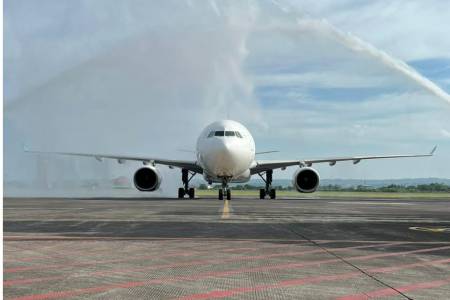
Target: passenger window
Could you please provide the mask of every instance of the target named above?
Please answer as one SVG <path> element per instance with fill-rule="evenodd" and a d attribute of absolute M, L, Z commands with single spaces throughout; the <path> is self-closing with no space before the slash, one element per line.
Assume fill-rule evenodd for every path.
<path fill-rule="evenodd" d="M 207 138 L 208 137 L 209 138 L 215 135 L 213 134 L 216 132 L 212 131 L 208 134 Z"/>
<path fill-rule="evenodd" d="M 224 131 L 216 131 L 215 134 L 215 136 L 224 136 Z"/>
<path fill-rule="evenodd" d="M 242 138 L 242 136 L 237 130 L 235 133 L 237 137 Z"/>
<path fill-rule="evenodd" d="M 235 132 L 233 131 L 225 131 L 225 136 L 235 136 Z"/>

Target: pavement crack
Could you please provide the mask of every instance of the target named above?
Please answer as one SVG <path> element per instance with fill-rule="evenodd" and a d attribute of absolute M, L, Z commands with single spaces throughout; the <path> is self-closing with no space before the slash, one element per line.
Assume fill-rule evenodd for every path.
<path fill-rule="evenodd" d="M 364 270 L 351 262 L 347 260 L 343 257 L 337 254 L 323 246 L 311 239 L 307 236 L 293 229 L 288 225 L 287 226 L 283 226 L 280 224 L 282 228 L 283 227 L 284 227 L 292 233 L 305 240 L 329 254 L 338 259 L 344 263 L 360 272 L 371 279 L 388 288 L 393 290 L 400 295 L 409 300 L 414 300 L 414 299 L 408 296 L 401 291 L 392 286 Z"/>

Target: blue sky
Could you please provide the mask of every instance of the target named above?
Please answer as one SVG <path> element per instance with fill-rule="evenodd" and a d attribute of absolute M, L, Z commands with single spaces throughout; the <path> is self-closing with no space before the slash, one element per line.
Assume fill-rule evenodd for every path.
<path fill-rule="evenodd" d="M 225 117 L 229 111 L 231 118 L 246 124 L 253 133 L 260 151 L 277 149 L 280 153 L 266 155 L 264 159 L 286 159 L 352 155 L 428 152 L 436 143 L 439 147 L 435 158 L 426 160 L 382 161 L 318 167 L 323 178 L 363 178 L 450 177 L 450 104 L 432 94 L 416 83 L 362 51 L 350 48 L 321 26 L 320 20 L 325 20 L 341 31 L 357 37 L 407 63 L 446 91 L 450 93 L 450 40 L 448 33 L 450 10 L 444 1 L 311 1 L 164 1 L 157 4 L 149 1 L 7 0 L 4 4 L 5 128 L 14 134 L 6 134 L 6 177 L 20 177 L 31 172 L 24 166 L 33 159 L 18 156 L 16 148 L 25 143 L 46 150 L 69 150 L 87 152 L 132 153 L 185 158 L 176 148 L 194 148 L 196 136 L 207 123 Z M 79 177 L 93 173 L 86 161 L 70 160 Z M 135 165 L 118 166 L 110 163 L 107 172 L 130 175 Z M 292 169 L 275 175 L 285 178 L 291 177 Z M 169 175 L 179 175 L 167 170 Z"/>

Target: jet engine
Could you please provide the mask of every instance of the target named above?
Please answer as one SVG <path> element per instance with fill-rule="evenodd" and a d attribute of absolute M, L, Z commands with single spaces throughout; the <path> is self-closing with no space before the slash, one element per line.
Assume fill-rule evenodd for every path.
<path fill-rule="evenodd" d="M 298 169 L 294 174 L 293 179 L 293 185 L 296 189 L 299 192 L 306 193 L 310 193 L 314 192 L 318 188 L 320 179 L 318 173 L 315 169 L 307 167 L 306 167 Z"/>
<path fill-rule="evenodd" d="M 154 167 L 150 166 L 146 166 L 137 170 L 134 175 L 134 184 L 139 191 L 147 191 L 149 192 L 154 191 L 159 188 L 159 187 L 161 183 L 161 177 L 158 170 Z"/>

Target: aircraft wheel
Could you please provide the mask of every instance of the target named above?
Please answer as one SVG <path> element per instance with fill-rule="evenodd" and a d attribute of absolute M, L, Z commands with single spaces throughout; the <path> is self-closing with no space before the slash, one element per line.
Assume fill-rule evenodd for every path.
<path fill-rule="evenodd" d="M 184 188 L 179 188 L 178 191 L 178 198 L 180 199 L 184 198 L 185 193 Z"/>
<path fill-rule="evenodd" d="M 223 189 L 219 189 L 219 193 L 218 198 L 219 200 L 223 200 Z"/>
<path fill-rule="evenodd" d="M 276 197 L 276 190 L 275 189 L 271 189 L 269 193 L 270 197 L 270 199 L 275 199 Z"/>
<path fill-rule="evenodd" d="M 195 189 L 193 188 L 189 188 L 188 195 L 189 193 L 189 199 L 194 199 L 195 197 Z"/>
<path fill-rule="evenodd" d="M 228 189 L 226 192 L 226 196 L 227 200 L 231 200 L 231 190 Z"/>
<path fill-rule="evenodd" d="M 264 199 L 266 194 L 264 189 L 260 189 L 259 191 L 259 195 L 260 199 Z"/>

